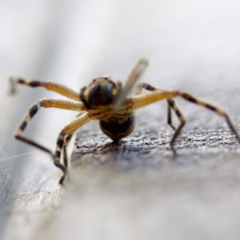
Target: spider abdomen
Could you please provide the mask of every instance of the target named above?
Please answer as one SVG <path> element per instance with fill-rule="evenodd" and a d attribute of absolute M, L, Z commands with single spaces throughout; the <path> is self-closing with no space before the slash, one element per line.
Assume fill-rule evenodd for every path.
<path fill-rule="evenodd" d="M 125 119 L 125 121 L 121 122 L 120 122 L 114 119 L 104 120 L 100 120 L 99 123 L 100 127 L 104 134 L 105 134 L 109 137 L 114 141 L 118 141 L 123 138 L 131 134 L 135 127 L 135 117 L 134 115 L 132 115 Z"/>

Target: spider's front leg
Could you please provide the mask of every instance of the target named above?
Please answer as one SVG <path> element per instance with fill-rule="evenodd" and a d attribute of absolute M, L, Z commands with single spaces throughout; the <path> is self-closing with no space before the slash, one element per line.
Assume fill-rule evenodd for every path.
<path fill-rule="evenodd" d="M 167 99 L 168 105 L 168 123 L 175 131 L 170 143 L 170 146 L 174 154 L 175 155 L 176 155 L 176 151 L 174 147 L 174 144 L 177 138 L 180 134 L 182 129 L 184 126 L 186 122 L 186 121 L 181 112 L 177 107 L 174 100 L 170 99 Z M 180 125 L 179 125 L 176 130 L 175 128 L 172 124 L 171 119 L 171 115 L 169 115 L 170 108 L 174 111 L 178 118 L 180 122 Z"/>
<path fill-rule="evenodd" d="M 180 122 L 185 122 L 185 121 L 179 110 L 175 104 L 174 100 L 170 99 L 172 100 L 167 100 L 168 107 L 167 118 L 167 122 L 174 131 L 176 131 L 177 130 L 173 124 L 172 123 L 172 114 L 171 110 L 172 110 L 176 113 L 180 120 Z M 145 89 L 149 91 L 164 91 L 164 90 L 156 88 L 149 84 L 144 82 L 140 82 L 142 83 L 137 84 L 133 92 L 133 96 L 135 96 L 141 94 L 142 90 Z M 180 115 L 181 117 L 178 116 Z"/>
<path fill-rule="evenodd" d="M 225 118 L 226 121 L 229 127 L 233 132 L 240 143 L 240 137 L 238 133 L 230 119 L 230 118 L 226 112 L 219 108 L 214 106 L 187 93 L 179 91 L 157 91 L 151 90 L 154 92 L 150 93 L 141 95 L 142 94 L 138 94 L 132 97 L 130 100 L 131 101 L 133 110 L 137 110 L 138 109 L 146 106 L 152 103 L 162 100 L 167 99 L 170 104 L 170 105 L 177 115 L 179 117 L 181 124 L 177 130 L 176 131 L 171 141 L 171 147 L 174 151 L 173 145 L 182 128 L 184 125 L 185 121 L 180 112 L 174 105 L 174 103 L 172 99 L 177 97 L 181 97 L 188 101 L 204 107 L 214 112 L 220 116 Z M 149 88 L 155 89 L 155 88 L 149 85 L 150 86 Z M 137 88 L 135 91 L 138 92 Z"/>
<path fill-rule="evenodd" d="M 55 153 L 54 158 L 55 159 L 54 164 L 58 167 L 63 170 L 63 175 L 60 180 L 59 182 L 61 185 L 66 177 L 67 171 L 67 164 L 66 147 L 74 131 L 86 123 L 91 120 L 91 119 L 88 114 L 89 113 L 83 113 L 74 120 L 69 124 L 62 129 L 58 136 L 57 140 L 57 144 Z M 62 169 L 62 166 L 63 166 L 60 162 L 61 154 L 62 150 L 64 150 L 64 165 L 65 170 Z"/>
<path fill-rule="evenodd" d="M 51 156 L 53 160 L 55 165 L 61 169 L 63 172 L 65 176 L 66 172 L 66 166 L 65 166 L 59 162 L 61 161 L 56 160 L 55 155 L 47 148 L 23 136 L 23 133 L 29 123 L 33 117 L 34 117 L 41 107 L 47 108 L 51 108 L 51 107 L 55 108 L 68 109 L 66 110 L 80 111 L 84 110 L 83 107 L 82 103 L 77 103 L 68 101 L 60 100 L 42 99 L 30 108 L 28 113 L 25 117 L 17 130 L 15 134 L 15 138 L 19 140 L 35 147 L 47 153 Z"/>
<path fill-rule="evenodd" d="M 188 101 L 206 108 L 214 112 L 220 116 L 225 118 L 226 122 L 227 123 L 229 127 L 235 135 L 239 142 L 240 142 L 240 136 L 234 126 L 230 118 L 226 112 L 218 107 L 215 106 L 197 98 L 190 94 L 185 92 L 182 92 L 178 91 L 177 94 L 177 96 L 181 97 Z"/>
<path fill-rule="evenodd" d="M 167 122 L 171 127 L 174 131 L 175 131 L 170 143 L 170 146 L 175 155 L 176 155 L 176 151 L 174 147 L 174 144 L 181 131 L 184 126 L 186 122 L 186 121 L 181 112 L 177 107 L 174 100 L 172 99 L 167 99 L 168 109 Z M 143 88 L 149 91 L 155 91 L 164 92 L 164 90 L 156 88 L 147 83 L 142 82 L 138 84 L 137 84 L 134 90 L 133 95 L 134 96 L 141 94 Z M 172 123 L 172 119 L 171 110 L 173 110 L 177 116 L 180 122 L 180 125 L 176 128 L 174 127 Z"/>
<path fill-rule="evenodd" d="M 79 102 L 80 101 L 79 94 L 80 93 L 76 92 L 69 88 L 65 86 L 58 83 L 51 82 L 47 81 L 31 80 L 25 79 L 26 78 L 15 77 L 11 77 L 9 78 L 10 86 L 10 93 L 13 94 L 15 93 L 16 89 L 16 85 L 19 84 L 35 88 L 40 87 L 47 89 L 47 90 L 55 92 L 74 100 L 78 101 Z"/>

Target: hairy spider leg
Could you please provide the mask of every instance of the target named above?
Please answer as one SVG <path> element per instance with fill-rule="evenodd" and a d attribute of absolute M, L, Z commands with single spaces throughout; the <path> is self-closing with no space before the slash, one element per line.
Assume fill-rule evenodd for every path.
<path fill-rule="evenodd" d="M 65 142 L 66 137 L 68 142 L 69 141 L 68 136 L 73 134 L 74 131 L 91 120 L 88 113 L 87 112 L 79 116 L 69 124 L 64 127 L 59 134 L 57 140 L 57 145 L 55 153 L 55 161 L 58 163 L 60 163 L 60 159 L 62 150 L 64 148 Z M 63 167 L 65 167 L 65 171 L 63 171 L 63 175 L 60 180 L 59 183 L 62 184 L 65 178 L 67 173 L 66 166 Z M 57 166 L 56 163 L 55 165 Z"/>
<path fill-rule="evenodd" d="M 171 108 L 169 100 L 167 100 L 167 124 L 175 131 L 176 131 L 176 127 L 173 125 L 172 120 L 172 108 Z M 172 101 L 174 101 L 173 99 Z M 175 105 L 175 102 L 174 103 Z"/>
<path fill-rule="evenodd" d="M 174 144 L 177 138 L 180 134 L 180 133 L 186 122 L 186 121 L 181 112 L 177 107 L 174 100 L 170 99 L 167 100 L 168 104 L 168 109 L 172 110 L 174 111 L 178 118 L 180 122 L 180 124 L 175 131 L 170 143 L 170 146 L 174 154 L 175 155 L 176 155 L 176 151 L 174 147 Z M 171 117 L 171 113 L 169 118 L 169 110 L 168 111 L 168 123 L 173 129 L 175 128 L 172 124 Z"/>
<path fill-rule="evenodd" d="M 185 92 L 178 92 L 178 96 L 179 96 L 190 102 L 191 102 L 204 107 L 214 112 L 220 116 L 225 118 L 227 124 L 231 130 L 235 135 L 239 142 L 240 142 L 240 136 L 237 131 L 232 122 L 230 118 L 226 112 L 218 107 L 215 106 L 197 98 L 193 96 L 192 95 Z"/>
<path fill-rule="evenodd" d="M 138 84 L 137 84 L 133 92 L 133 96 L 140 94 L 141 94 L 143 88 L 144 89 L 145 89 L 149 91 L 164 91 L 164 90 L 157 88 L 154 87 L 147 83 L 143 82 L 142 82 Z M 172 123 L 172 117 L 171 112 L 172 114 L 171 110 L 172 108 L 170 103 L 167 99 L 168 108 L 167 113 L 167 122 L 175 132 L 176 130 L 176 129 L 174 125 Z M 173 101 L 175 100 L 170 100 Z"/>
<path fill-rule="evenodd" d="M 135 95 L 132 98 L 128 100 L 131 101 L 133 110 L 136 110 L 143 107 L 155 102 L 165 99 L 170 99 L 178 97 L 182 97 L 184 99 L 188 101 L 204 107 L 214 112 L 220 116 L 225 118 L 226 122 L 231 130 L 232 130 L 239 142 L 240 142 L 240 137 L 236 130 L 227 113 L 221 109 L 210 104 L 193 96 L 192 95 L 185 92 L 177 91 L 154 91 L 151 93 Z M 153 88 L 155 87 L 150 86 Z"/>
<path fill-rule="evenodd" d="M 66 175 L 67 167 L 62 164 L 61 164 L 59 160 L 61 158 L 56 158 L 54 154 L 47 148 L 23 136 L 23 133 L 26 128 L 28 124 L 41 107 L 48 108 L 57 108 L 70 110 L 77 111 L 82 111 L 84 108 L 82 103 L 77 103 L 68 101 L 60 100 L 42 99 L 31 107 L 28 112 L 27 114 L 21 123 L 15 134 L 15 138 L 19 140 L 35 147 L 49 154 L 52 158 L 55 166 L 59 167 L 63 172 L 64 176 Z"/>
<path fill-rule="evenodd" d="M 42 87 L 46 89 L 60 94 L 76 101 L 81 101 L 80 98 L 79 93 L 74 91 L 71 89 L 63 85 L 51 82 L 40 81 L 36 80 L 30 80 L 17 77 L 10 77 L 9 81 L 11 86 L 10 93 L 15 93 L 16 89 L 16 84 L 20 84 L 32 87 Z"/>
<path fill-rule="evenodd" d="M 73 135 L 73 134 L 74 133 L 67 135 L 64 140 L 63 151 L 63 162 L 66 167 L 68 167 L 69 164 L 68 163 L 67 147 Z"/>
<path fill-rule="evenodd" d="M 72 134 L 67 134 L 69 135 L 65 136 L 64 140 L 63 151 L 63 161 L 65 166 L 68 167 L 69 164 L 68 163 L 67 146 L 68 148 L 69 142 L 70 142 L 72 138 L 74 133 L 70 133 Z M 80 112 L 76 117 L 76 118 L 80 116 L 86 112 L 84 111 Z"/>
<path fill-rule="evenodd" d="M 122 90 L 122 91 L 119 96 L 115 101 L 114 104 L 115 108 L 118 108 L 124 101 L 127 95 L 132 88 L 136 82 L 140 77 L 143 73 L 148 65 L 148 61 L 146 59 L 142 58 L 143 59 L 140 59 L 136 65 L 132 70 Z"/>
<path fill-rule="evenodd" d="M 174 147 L 174 143 L 179 135 L 186 122 L 185 119 L 178 108 L 177 107 L 173 99 L 167 99 L 168 109 L 168 113 L 167 122 L 175 131 L 170 143 L 171 148 L 175 155 L 176 155 L 176 151 Z M 156 88 L 147 83 L 142 82 L 142 83 L 137 84 L 134 90 L 133 95 L 134 96 L 141 94 L 143 88 L 144 89 L 151 91 L 159 91 L 163 92 L 163 90 L 161 89 Z M 172 124 L 171 108 L 174 111 L 178 118 L 180 122 L 180 124 L 177 128 L 177 130 Z"/>

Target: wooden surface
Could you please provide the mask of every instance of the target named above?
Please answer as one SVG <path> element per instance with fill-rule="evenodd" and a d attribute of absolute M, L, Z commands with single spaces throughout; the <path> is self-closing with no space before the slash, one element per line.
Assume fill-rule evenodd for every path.
<path fill-rule="evenodd" d="M 107 74 L 124 82 L 131 69 L 140 57 L 147 57 L 151 63 L 141 80 L 163 89 L 181 89 L 206 99 L 227 110 L 240 133 L 240 112 L 238 107 L 240 100 L 240 64 L 239 3 L 233 0 L 227 1 L 204 1 L 193 3 L 186 1 L 137 1 L 133 0 L 126 3 L 118 0 L 86 1 L 41 1 L 37 3 L 24 0 L 17 5 L 14 1 L 1 1 L 0 6 L 0 27 L 3 33 L 0 41 L 1 111 L 0 125 L 1 145 L 0 179 L 1 189 L 0 233 L 2 239 L 189 239 L 239 239 L 240 193 L 240 150 L 239 145 L 224 120 L 207 110 L 180 99 L 177 102 L 188 122 L 176 145 L 178 156 L 174 160 L 168 146 L 173 133 L 171 129 L 166 123 L 166 102 L 161 102 L 137 112 L 137 125 L 133 134 L 116 145 L 103 135 L 94 121 L 82 127 L 77 134 L 69 179 L 62 188 L 57 183 L 61 173 L 53 165 L 49 156 L 37 150 L 15 141 L 12 136 L 17 126 L 32 103 L 43 97 L 58 98 L 56 94 L 20 87 L 17 95 L 13 97 L 7 95 L 8 86 L 7 79 L 10 75 L 18 75 L 31 78 L 50 79 L 63 83 L 75 89 L 79 89 L 97 76 Z M 36 140 L 54 150 L 57 135 L 60 130 L 75 115 L 59 110 L 40 110 L 25 134 L 30 138 Z M 174 117 L 174 124 L 178 123 Z"/>

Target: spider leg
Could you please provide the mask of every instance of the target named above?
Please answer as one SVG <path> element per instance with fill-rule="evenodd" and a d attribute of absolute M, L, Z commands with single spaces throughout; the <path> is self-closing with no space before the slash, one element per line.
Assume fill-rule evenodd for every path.
<path fill-rule="evenodd" d="M 65 174 L 67 168 L 58 161 L 56 161 L 54 154 L 47 148 L 23 136 L 23 133 L 26 128 L 28 124 L 41 107 L 48 108 L 52 107 L 57 108 L 66 109 L 76 111 L 82 111 L 83 109 L 83 104 L 81 103 L 77 103 L 66 101 L 60 100 L 42 99 L 30 108 L 28 113 L 25 117 L 17 130 L 15 134 L 15 138 L 19 140 L 35 147 L 47 153 L 51 156 L 53 160 L 55 165 L 61 169 Z"/>
<path fill-rule="evenodd" d="M 58 168 L 60 164 L 61 165 L 64 166 L 65 169 L 64 170 L 60 167 L 63 171 L 63 175 L 60 180 L 59 183 L 62 184 L 66 176 L 67 172 L 66 164 L 65 166 L 60 163 L 60 160 L 62 149 L 64 149 L 64 145 L 67 145 L 74 131 L 86 123 L 91 120 L 91 119 L 88 114 L 89 113 L 84 113 L 86 114 L 83 114 L 78 117 L 69 124 L 62 129 L 58 136 L 57 140 L 57 144 L 55 152 L 55 161 L 54 163 Z M 66 161 L 67 163 L 67 159 L 65 159 L 64 162 Z"/>
<path fill-rule="evenodd" d="M 186 100 L 196 104 L 204 107 L 214 112 L 220 116 L 225 118 L 226 122 L 227 123 L 229 127 L 235 135 L 239 142 L 240 142 L 240 136 L 234 126 L 230 118 L 226 112 L 218 107 L 215 106 L 197 98 L 187 93 L 183 92 L 178 92 L 178 96 L 179 96 L 185 99 Z"/>
<path fill-rule="evenodd" d="M 174 111 L 178 118 L 180 122 L 180 124 L 177 128 L 176 131 L 175 131 L 170 143 L 171 148 L 174 154 L 175 155 L 176 155 L 176 151 L 174 147 L 174 144 L 177 138 L 180 134 L 180 133 L 186 122 L 185 118 L 183 116 L 180 111 L 175 104 L 175 101 L 171 99 L 169 99 L 167 100 L 169 109 L 172 110 L 170 109 L 171 107 L 173 111 Z M 168 122 L 170 126 L 172 126 L 174 129 L 174 126 L 171 125 L 171 121 L 170 123 Z M 168 120 L 169 122 L 169 119 Z"/>
<path fill-rule="evenodd" d="M 176 131 L 176 127 L 172 124 L 172 114 L 171 107 L 168 99 L 167 101 L 168 105 L 167 114 L 167 122 L 170 127 L 175 131 Z"/>
<path fill-rule="evenodd" d="M 67 149 L 68 145 L 71 140 L 73 136 L 73 132 L 72 134 L 67 135 L 64 140 L 63 153 L 63 157 L 64 165 L 68 167 L 68 158 Z M 76 117 L 76 118 L 80 116 L 86 112 L 84 111 L 80 112 Z"/>
<path fill-rule="evenodd" d="M 73 134 L 70 134 L 66 136 L 64 140 L 63 151 L 63 161 L 65 166 L 68 167 L 69 164 L 68 163 L 67 147 L 69 143 L 72 138 Z"/>
<path fill-rule="evenodd" d="M 174 143 L 179 135 L 186 122 L 183 116 L 180 111 L 177 107 L 174 100 L 172 99 L 167 99 L 168 109 L 168 113 L 167 122 L 172 128 L 175 132 L 172 139 L 171 140 L 170 144 L 171 148 L 175 155 L 176 155 L 176 151 L 174 148 Z M 142 83 L 137 84 L 134 90 L 133 95 L 134 96 L 140 94 L 143 88 L 150 91 L 162 91 L 163 93 L 163 90 L 159 89 L 156 88 L 147 83 L 142 82 Z M 171 109 L 174 111 L 178 118 L 180 122 L 180 124 L 177 128 L 177 130 L 172 124 L 172 120 Z"/>
<path fill-rule="evenodd" d="M 163 90 L 156 88 L 147 83 L 143 82 L 142 82 L 138 84 L 137 84 L 134 90 L 133 95 L 134 96 L 141 94 L 143 88 L 144 89 L 145 89 L 149 91 L 163 91 Z M 175 132 L 176 130 L 176 129 L 173 125 L 172 123 L 171 106 L 168 100 L 167 101 L 168 106 L 167 117 L 167 122 L 171 127 Z M 173 101 L 172 99 L 171 101 Z"/>
<path fill-rule="evenodd" d="M 145 89 L 149 91 L 161 91 L 163 90 L 154 87 L 147 83 L 143 82 L 139 83 L 135 86 L 135 87 L 133 91 L 133 96 L 135 96 L 141 94 L 143 88 L 144 89 Z"/>
<path fill-rule="evenodd" d="M 10 77 L 9 82 L 10 80 L 10 92 L 11 94 L 15 93 L 16 89 L 16 84 L 20 84 L 32 87 L 42 87 L 46 89 L 51 91 L 56 92 L 71 99 L 78 101 L 80 101 L 80 98 L 79 93 L 76 92 L 63 85 L 51 82 L 47 82 L 35 80 L 30 80 L 17 77 Z"/>
<path fill-rule="evenodd" d="M 154 91 L 151 93 L 144 94 L 140 94 L 133 96 L 134 97 L 128 99 L 133 110 L 136 110 L 143 107 L 155 102 L 166 99 L 172 99 L 177 97 L 181 97 L 186 100 L 196 104 L 204 107 L 214 112 L 220 116 L 225 118 L 226 122 L 231 130 L 232 130 L 239 142 L 240 142 L 240 137 L 238 133 L 230 119 L 227 113 L 221 109 L 210 104 L 202 100 L 198 99 L 191 95 L 187 93 L 179 91 L 160 91 L 156 90 L 158 91 Z M 180 127 L 180 131 L 178 128 L 176 132 L 180 132 L 181 128 Z M 173 136 L 177 137 L 179 133 Z M 171 141 L 171 144 L 175 143 L 174 142 Z M 177 115 L 179 114 L 175 111 Z M 182 119 L 179 117 L 178 115 L 179 119 Z"/>
<path fill-rule="evenodd" d="M 133 86 L 139 78 L 143 73 L 145 70 L 148 64 L 148 61 L 145 59 L 143 58 L 138 61 L 138 62 L 131 72 L 122 90 L 122 91 L 119 96 L 114 103 L 115 107 L 116 108 L 120 106 L 124 101 L 127 95 L 132 88 Z"/>

